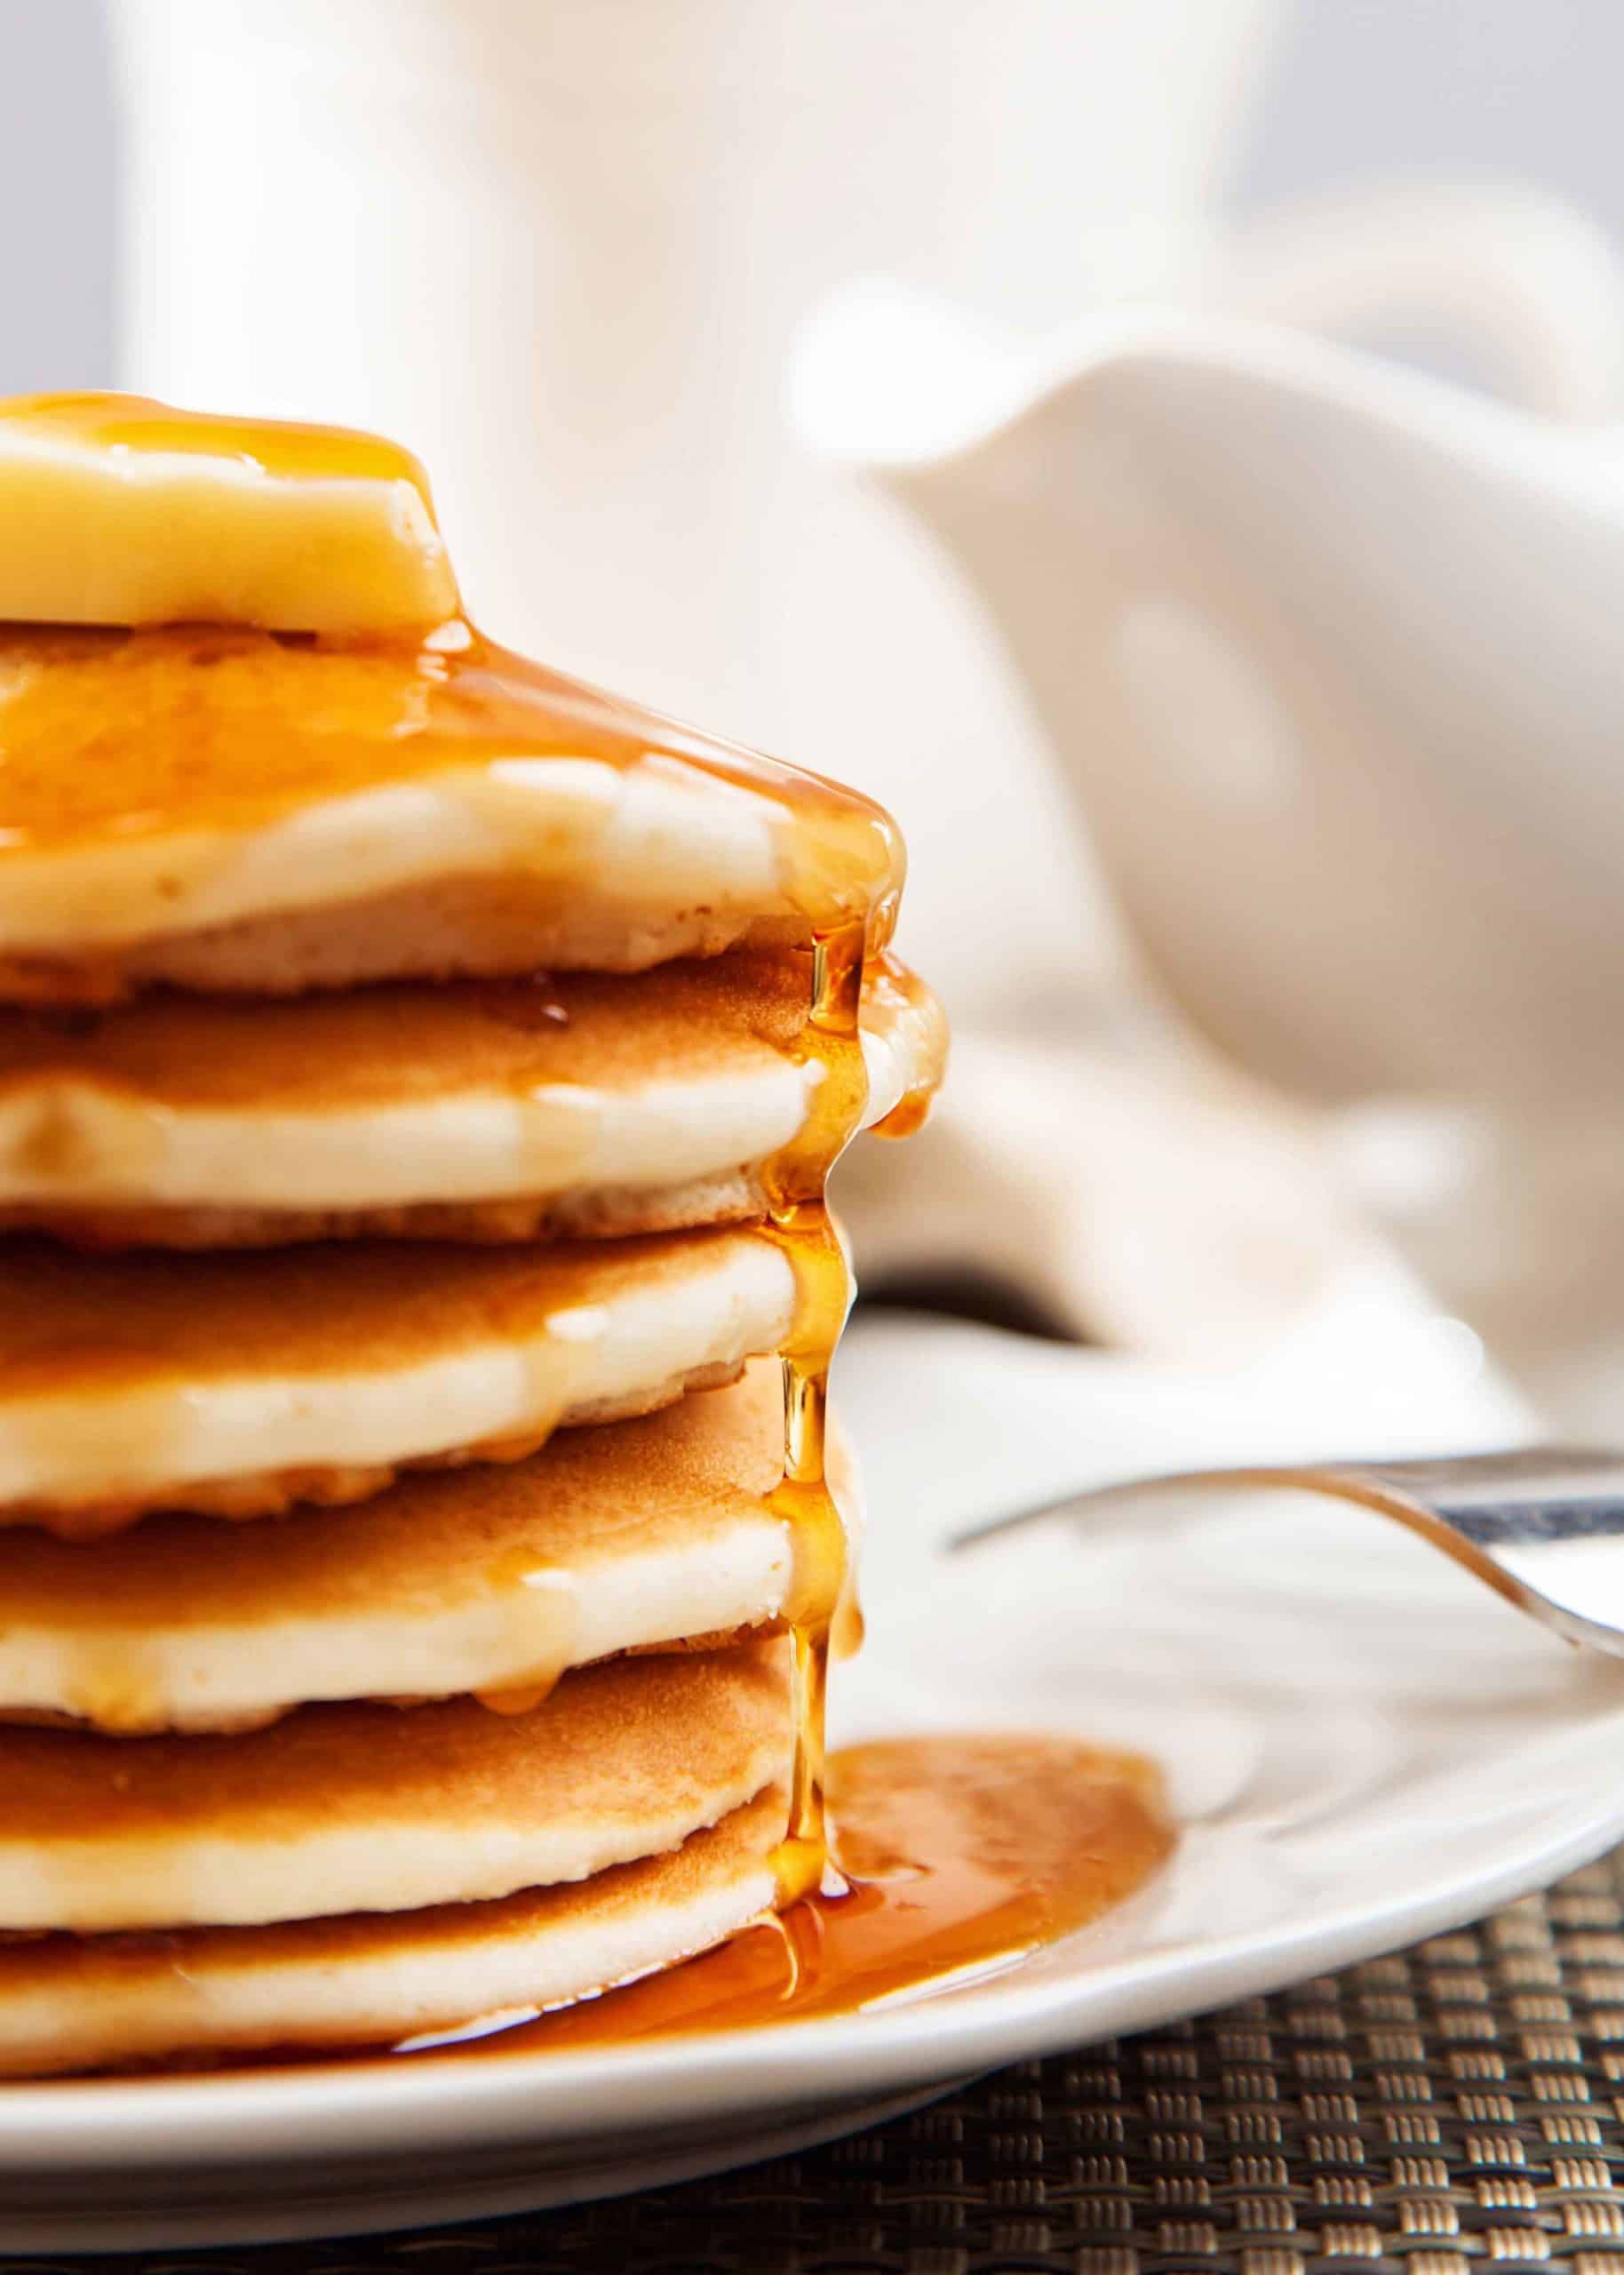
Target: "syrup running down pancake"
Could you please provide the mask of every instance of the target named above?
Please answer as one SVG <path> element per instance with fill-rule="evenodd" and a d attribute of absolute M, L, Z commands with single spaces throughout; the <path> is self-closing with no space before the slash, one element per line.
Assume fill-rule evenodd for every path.
<path fill-rule="evenodd" d="M 623 972 L 739 945 L 809 945 L 815 935 L 855 923 L 883 947 L 903 879 L 901 848 L 889 818 L 861 795 L 684 730 L 496 648 L 455 619 L 421 643 L 310 638 L 239 627 L 84 630 L 37 626 L 0 627 L 0 994 L 18 1001 L 102 1002 L 153 981 L 269 994 L 395 978 L 578 969 Z"/>
<path fill-rule="evenodd" d="M 261 1516 L 300 1503 L 362 1499 L 412 1464 L 514 1458 L 537 1449 L 557 1426 L 650 1412 L 689 1389 L 730 1381 L 750 1357 L 777 1349 L 794 1327 L 799 1304 L 794 1262 L 765 1233 L 723 1231 L 551 1247 L 356 1242 L 237 1254 L 81 1256 L 41 1241 L 0 1242 L 0 1522 L 36 1521 L 71 1537 L 115 1529 L 149 1507 L 191 1508 L 230 1517 Z"/>
<path fill-rule="evenodd" d="M 476 1694 L 504 1712 L 537 1702 L 565 1669 L 628 1651 L 698 1647 L 781 1624 L 794 1602 L 796 1577 L 791 1529 L 769 1505 L 782 1473 L 782 1398 L 777 1367 L 763 1360 L 730 1388 L 698 1393 L 647 1418 L 562 1432 L 527 1461 L 418 1473 L 364 1504 L 234 1527 L 203 1517 L 159 1513 L 90 1552 L 21 1528 L 0 1532 L 0 1719 L 66 1716 L 119 1733 L 253 1728 L 313 1700 Z M 856 1505 L 856 1474 L 835 1439 L 831 1468 L 849 1523 Z"/>
<path fill-rule="evenodd" d="M 385 986 L 254 1004 L 165 993 L 106 1012 L 0 1010 L 0 1224 L 36 1225 L 94 1243 L 214 1247 L 370 1233 L 458 1239 L 624 1235 L 760 1217 L 767 1208 L 762 1168 L 800 1136 L 824 1069 L 802 1049 L 811 990 L 809 958 L 730 955 L 628 978 L 542 974 L 532 979 Z M 883 957 L 868 974 L 860 1026 L 869 1123 L 935 1085 L 945 1042 L 939 1008 L 913 976 Z"/>

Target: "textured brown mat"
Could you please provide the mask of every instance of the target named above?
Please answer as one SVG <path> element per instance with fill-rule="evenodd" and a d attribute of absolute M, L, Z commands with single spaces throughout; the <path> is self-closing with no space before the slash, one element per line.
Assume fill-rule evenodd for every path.
<path fill-rule="evenodd" d="M 1264 2275 L 1341 2269 L 1439 2275 L 1561 2264 L 1580 2275 L 1624 2275 L 1624 1851 L 1475 1928 L 1195 2022 L 1002 2072 L 912 2116 L 831 2148 L 630 2199 L 416 2235 L 123 2260 L 0 2261 L 0 2275 L 40 2267 L 249 2271 L 253 2275 L 1190 2275 L 1208 2268 Z"/>

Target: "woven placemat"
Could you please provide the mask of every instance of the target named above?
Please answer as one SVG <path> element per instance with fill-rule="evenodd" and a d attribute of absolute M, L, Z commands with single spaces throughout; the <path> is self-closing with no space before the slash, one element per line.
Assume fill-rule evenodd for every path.
<path fill-rule="evenodd" d="M 1437 2275 L 1561 2263 L 1582 2275 L 1624 2275 L 1624 1851 L 1471 1929 L 1190 2023 L 1003 2071 L 912 2116 L 831 2147 L 633 2199 L 411 2235 L 204 2254 L 156 2254 L 123 2265 L 237 2275 L 805 2275 L 1179 2274 L 1214 2268 L 1264 2275 L 1341 2268 Z M 0 2275 L 40 2275 L 37 2262 L 0 2262 Z M 107 2260 L 47 2263 L 108 2270 Z"/>

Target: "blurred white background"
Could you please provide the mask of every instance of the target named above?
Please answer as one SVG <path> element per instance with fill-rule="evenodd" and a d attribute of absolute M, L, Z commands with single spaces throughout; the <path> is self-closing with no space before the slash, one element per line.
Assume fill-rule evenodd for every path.
<path fill-rule="evenodd" d="M 1295 192 L 1390 168 L 1523 173 L 1572 196 L 1624 239 L 1624 140 L 1618 132 L 1618 88 L 1624 84 L 1624 8 L 1605 0 L 1296 0 L 1245 135 L 1233 153 L 1227 209 L 1241 215 Z M 115 259 L 118 156 L 106 20 L 120 0 L 0 0 L 0 209 L 7 214 L 0 315 L 0 392 L 111 384 L 115 376 Z"/>

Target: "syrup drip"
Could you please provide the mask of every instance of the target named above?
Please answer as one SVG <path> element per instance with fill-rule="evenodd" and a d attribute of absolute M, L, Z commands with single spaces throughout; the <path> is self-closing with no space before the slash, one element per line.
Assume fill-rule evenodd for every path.
<path fill-rule="evenodd" d="M 785 1470 L 769 1504 L 789 1524 L 795 1561 L 792 1599 L 786 1608 L 792 1631 L 794 1733 L 789 1828 L 774 1861 L 784 1904 L 844 1885 L 830 1856 L 824 1822 L 824 1710 L 832 1632 L 844 1606 L 842 1647 L 855 1648 L 861 1619 L 849 1581 L 846 1525 L 825 1478 L 828 1372 L 850 1305 L 854 1285 L 842 1243 L 822 1200 L 828 1172 L 860 1122 L 867 1090 L 858 1026 L 869 937 L 866 925 L 856 922 L 814 939 L 810 1013 L 795 1047 L 799 1060 L 816 1063 L 821 1073 L 803 1129 L 764 1171 L 770 1236 L 782 1247 L 795 1275 L 796 1319 L 783 1351 L 785 1417 Z"/>
<path fill-rule="evenodd" d="M 935 1085 L 919 1085 L 906 1092 L 895 1107 L 871 1128 L 869 1134 L 888 1138 L 905 1138 L 915 1135 L 927 1122 L 936 1094 Z"/>
<path fill-rule="evenodd" d="M 824 1822 L 824 1723 L 828 1662 L 835 1616 L 848 1592 L 848 1552 L 844 1520 L 828 1486 L 825 1473 L 828 1371 L 850 1300 L 851 1277 L 838 1235 L 822 1203 L 800 1202 L 787 1208 L 771 1226 L 771 1234 L 785 1250 L 796 1275 L 798 1300 L 791 1338 L 782 1353 L 785 1410 L 785 1473 L 768 1504 L 790 1527 L 793 1557 L 792 1592 L 785 1608 L 792 1632 L 794 1735 L 789 1832 L 775 1860 L 782 1900 L 788 1903 L 826 1883 L 831 1870 Z"/>
<path fill-rule="evenodd" d="M 163 1687 L 157 1670 L 143 1648 L 143 1639 L 139 1635 L 114 1640 L 103 1637 L 92 1664 L 84 1669 L 70 1696 L 73 1708 L 87 1722 L 107 1732 L 139 1735 L 162 1725 Z"/>
<path fill-rule="evenodd" d="M 510 1641 L 514 1653 L 514 1672 L 502 1682 L 474 1692 L 480 1704 L 498 1715 L 516 1719 L 543 1704 L 576 1657 L 580 1629 L 580 1602 L 570 1574 L 538 1563 L 533 1550 L 524 1547 L 491 1557 L 480 1575 L 481 1589 L 495 1613 L 493 1633 Z"/>
<path fill-rule="evenodd" d="M 885 1116 L 871 1125 L 871 1134 L 898 1138 L 912 1136 L 926 1123 L 945 1072 L 945 1034 L 938 1028 L 936 1050 L 927 1064 L 919 1068 L 916 1079 Z M 877 1015 L 902 1019 L 929 998 L 919 978 L 887 953 L 872 960 L 864 976 L 865 1000 Z"/>
<path fill-rule="evenodd" d="M 848 2014 L 1004 1971 L 1057 1938 L 1087 1926 L 1136 1892 L 1166 1858 L 1174 1841 L 1155 1769 L 1142 1760 L 1055 1736 L 947 1735 L 878 1743 L 838 1752 L 830 1760 L 830 1814 L 849 1881 L 815 1891 L 689 1962 L 487 2037 L 436 2050 L 432 2059 L 584 2049 L 693 2032 L 747 2028 Z"/>

